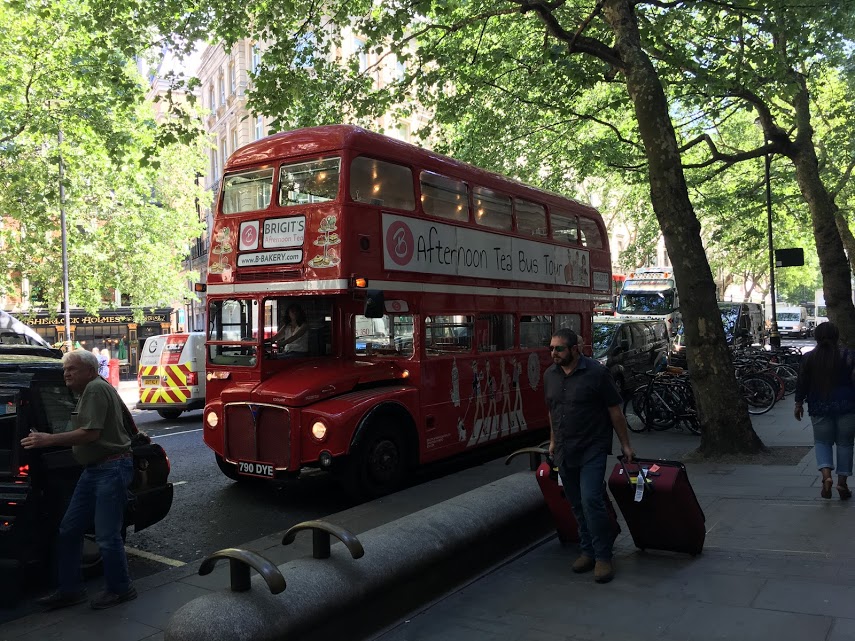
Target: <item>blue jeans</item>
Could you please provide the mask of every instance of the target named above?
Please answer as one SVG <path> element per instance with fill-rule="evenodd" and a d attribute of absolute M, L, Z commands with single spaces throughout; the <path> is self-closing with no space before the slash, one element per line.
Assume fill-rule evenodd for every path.
<path fill-rule="evenodd" d="M 853 442 L 855 442 L 855 414 L 844 414 L 835 416 L 810 416 L 814 434 L 816 460 L 819 469 L 827 468 L 834 469 L 833 447 L 836 443 L 837 455 L 837 474 L 844 476 L 851 476 L 853 469 Z"/>
<path fill-rule="evenodd" d="M 102 557 L 106 589 L 115 594 L 125 594 L 131 586 L 124 546 L 121 534 L 128 497 L 127 489 L 133 478 L 133 460 L 129 457 L 109 461 L 93 467 L 84 468 L 60 526 L 57 541 L 59 588 L 64 594 L 83 590 L 81 568 L 83 540 L 94 520 L 96 540 Z"/>
<path fill-rule="evenodd" d="M 564 486 L 565 495 L 570 503 L 579 528 L 580 548 L 582 554 L 601 561 L 608 561 L 612 559 L 613 534 L 610 520 L 604 498 L 604 481 L 607 459 L 607 454 L 603 453 L 595 456 L 581 465 L 570 467 L 561 462 L 559 470 Z"/>

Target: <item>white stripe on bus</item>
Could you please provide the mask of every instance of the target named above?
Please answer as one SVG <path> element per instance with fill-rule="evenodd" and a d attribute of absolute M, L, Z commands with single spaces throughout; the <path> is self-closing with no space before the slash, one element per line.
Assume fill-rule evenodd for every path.
<path fill-rule="evenodd" d="M 561 292 L 553 290 L 539 290 L 461 285 L 419 283 L 402 281 L 377 281 L 369 280 L 369 286 L 373 289 L 381 289 L 392 292 L 445 293 L 466 295 L 475 294 L 507 297 L 602 301 L 611 302 L 611 296 L 608 292 L 598 293 L 585 293 Z M 349 282 L 345 279 L 332 280 L 258 283 L 246 283 L 226 285 L 208 285 L 208 293 L 213 294 L 245 294 L 284 291 L 348 290 Z"/>

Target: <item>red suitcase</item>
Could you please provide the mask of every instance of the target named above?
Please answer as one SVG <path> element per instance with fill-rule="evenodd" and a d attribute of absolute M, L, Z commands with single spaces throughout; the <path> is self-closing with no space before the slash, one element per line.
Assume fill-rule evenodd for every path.
<path fill-rule="evenodd" d="M 705 516 L 689 481 L 685 466 L 677 461 L 646 459 L 635 459 L 633 463 L 626 464 L 620 455 L 608 482 L 609 488 L 627 524 L 636 547 L 643 549 L 655 549 L 686 553 L 696 555 L 702 552 L 705 538 Z M 636 500 L 639 469 L 647 469 L 647 479 L 640 502 Z"/>
<path fill-rule="evenodd" d="M 535 473 L 537 481 L 553 519 L 557 530 L 559 541 L 563 544 L 573 544 L 579 542 L 578 525 L 569 502 L 565 496 L 563 488 L 558 482 L 559 476 L 558 472 L 548 455 L 548 450 L 544 448 L 524 448 L 509 455 L 506 460 L 507 465 L 515 455 L 526 453 L 535 456 L 531 467 L 534 468 L 534 460 L 542 460 L 541 457 L 545 457 L 546 461 L 537 466 Z M 617 514 L 610 499 L 604 483 L 603 492 L 607 508 L 613 528 L 613 540 L 622 532 L 617 519 Z"/>
<path fill-rule="evenodd" d="M 563 544 L 579 543 L 578 525 L 569 502 L 566 497 L 563 488 L 558 481 L 559 475 L 557 470 L 549 460 L 540 465 L 536 471 L 536 478 L 545 500 L 555 523 L 559 540 Z M 621 531 L 616 512 L 607 492 L 604 481 L 603 490 L 604 498 L 612 525 L 614 541 Z"/>

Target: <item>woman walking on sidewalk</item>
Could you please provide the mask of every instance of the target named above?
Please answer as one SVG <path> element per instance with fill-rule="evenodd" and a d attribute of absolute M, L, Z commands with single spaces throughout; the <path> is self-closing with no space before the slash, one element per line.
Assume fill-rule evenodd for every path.
<path fill-rule="evenodd" d="M 817 345 L 803 360 L 800 368 L 795 398 L 794 417 L 800 421 L 804 413 L 803 404 L 806 399 L 814 434 L 817 464 L 822 476 L 821 498 L 829 499 L 832 495 L 834 461 L 833 446 L 836 445 L 838 478 L 837 490 L 841 500 L 848 499 L 853 495 L 847 484 L 847 478 L 852 474 L 853 462 L 853 442 L 855 438 L 855 385 L 852 378 L 855 373 L 855 351 L 839 348 L 839 332 L 834 324 L 826 322 L 816 326 L 815 335 Z"/>

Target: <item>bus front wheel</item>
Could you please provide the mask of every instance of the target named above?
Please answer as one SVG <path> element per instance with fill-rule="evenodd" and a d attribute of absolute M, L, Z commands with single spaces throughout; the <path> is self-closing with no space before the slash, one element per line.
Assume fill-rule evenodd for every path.
<path fill-rule="evenodd" d="M 403 436 L 396 430 L 379 426 L 370 430 L 350 454 L 341 479 L 345 489 L 350 495 L 359 500 L 365 500 L 385 495 L 398 489 L 405 477 L 409 466 Z"/>

